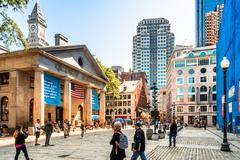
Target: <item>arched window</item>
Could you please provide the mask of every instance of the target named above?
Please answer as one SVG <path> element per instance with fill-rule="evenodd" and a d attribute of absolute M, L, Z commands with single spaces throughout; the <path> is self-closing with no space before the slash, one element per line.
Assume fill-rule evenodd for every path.
<path fill-rule="evenodd" d="M 206 56 L 206 52 L 202 52 L 201 51 L 200 56 Z"/>
<path fill-rule="evenodd" d="M 125 113 L 126 115 L 127 111 L 124 107 L 123 112 L 124 115 Z"/>
<path fill-rule="evenodd" d="M 110 115 L 112 115 L 113 111 L 113 109 L 110 109 Z"/>
<path fill-rule="evenodd" d="M 122 114 L 122 109 L 120 109 L 122 108 L 118 109 L 118 114 Z"/>
<path fill-rule="evenodd" d="M 195 93 L 195 87 L 191 86 L 193 87 L 189 87 L 188 89 L 188 93 Z"/>
<path fill-rule="evenodd" d="M 8 97 L 4 96 L 1 100 L 1 120 L 4 121 L 8 121 L 9 115 L 8 99 Z"/>
<path fill-rule="evenodd" d="M 131 114 L 131 110 L 132 109 L 128 108 L 128 114 Z"/>
<path fill-rule="evenodd" d="M 200 91 L 201 92 L 207 92 L 207 87 L 205 86 L 201 86 Z"/>
<path fill-rule="evenodd" d="M 195 56 L 193 55 L 195 54 L 192 53 L 188 54 L 189 59 L 190 58 L 193 58 Z"/>
<path fill-rule="evenodd" d="M 34 99 L 31 99 L 29 105 L 29 121 L 32 122 L 33 121 L 33 117 L 34 103 Z"/>

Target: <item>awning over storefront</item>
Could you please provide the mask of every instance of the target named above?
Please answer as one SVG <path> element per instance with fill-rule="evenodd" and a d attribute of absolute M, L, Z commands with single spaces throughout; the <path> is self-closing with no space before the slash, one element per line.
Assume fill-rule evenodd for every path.
<path fill-rule="evenodd" d="M 115 118 L 126 118 L 130 117 L 130 115 L 116 115 Z"/>

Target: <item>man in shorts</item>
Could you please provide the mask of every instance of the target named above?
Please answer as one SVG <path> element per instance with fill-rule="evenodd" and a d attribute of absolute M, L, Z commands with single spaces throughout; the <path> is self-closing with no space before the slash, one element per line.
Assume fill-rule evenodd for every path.
<path fill-rule="evenodd" d="M 35 125 L 35 137 L 36 135 L 35 140 L 35 146 L 40 145 L 38 142 L 38 138 L 40 137 L 41 126 L 40 125 L 40 119 L 37 119 L 37 121 Z"/>

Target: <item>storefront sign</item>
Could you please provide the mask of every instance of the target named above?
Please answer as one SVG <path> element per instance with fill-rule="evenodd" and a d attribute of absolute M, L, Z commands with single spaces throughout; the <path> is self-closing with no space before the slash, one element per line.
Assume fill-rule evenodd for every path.
<path fill-rule="evenodd" d="M 57 106 L 61 106 L 61 100 L 60 83 L 60 79 L 57 78 L 48 74 L 44 74 L 44 100 L 45 104 L 48 104 Z"/>
<path fill-rule="evenodd" d="M 99 106 L 98 94 L 96 90 L 93 89 L 92 92 L 92 110 L 98 111 L 100 107 Z"/>

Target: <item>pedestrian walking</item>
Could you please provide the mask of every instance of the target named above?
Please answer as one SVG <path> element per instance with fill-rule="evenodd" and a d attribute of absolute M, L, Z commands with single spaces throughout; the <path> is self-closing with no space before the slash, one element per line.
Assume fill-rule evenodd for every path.
<path fill-rule="evenodd" d="M 206 119 L 204 122 L 204 130 L 206 130 L 207 124 Z"/>
<path fill-rule="evenodd" d="M 120 139 L 120 135 L 122 134 L 121 129 L 121 125 L 123 125 L 119 122 L 115 122 L 113 126 L 113 131 L 114 133 L 110 142 L 110 145 L 112 145 L 112 150 L 110 156 L 110 160 L 122 160 L 126 157 L 125 150 L 126 149 L 122 149 L 119 147 Z"/>
<path fill-rule="evenodd" d="M 22 150 L 24 154 L 26 160 L 31 160 L 33 159 L 29 158 L 27 150 L 25 143 L 25 140 L 28 136 L 27 130 L 25 130 L 23 131 L 21 126 L 17 126 L 15 131 L 13 135 L 15 139 L 15 143 L 16 151 L 15 160 L 18 160 L 19 155 L 21 151 Z"/>
<path fill-rule="evenodd" d="M 68 138 L 66 137 L 69 136 L 69 130 L 68 132 L 69 127 L 67 126 L 69 126 L 67 118 L 66 120 L 65 118 L 63 126 L 64 132 L 64 138 Z"/>
<path fill-rule="evenodd" d="M 44 128 L 46 135 L 45 146 L 49 146 L 50 144 L 49 145 L 50 140 L 53 130 L 53 126 L 51 122 L 51 119 L 49 119 L 49 121 L 45 124 Z"/>
<path fill-rule="evenodd" d="M 137 160 L 139 156 L 140 156 L 142 160 L 147 160 L 147 159 L 144 152 L 145 152 L 145 136 L 144 132 L 141 128 L 141 124 L 140 122 L 136 122 L 135 126 L 136 132 L 135 130 L 134 140 L 133 147 L 132 145 L 133 154 L 131 158 L 131 160 Z"/>
<path fill-rule="evenodd" d="M 175 119 L 173 119 L 173 121 L 170 127 L 169 140 L 169 147 L 171 147 L 172 145 L 172 140 L 173 138 L 173 147 L 176 147 L 176 143 L 177 129 L 177 125 Z"/>
<path fill-rule="evenodd" d="M 38 142 L 39 137 L 40 137 L 41 128 L 40 123 L 40 119 L 37 119 L 37 121 L 35 125 L 35 146 L 40 145 Z"/>
<path fill-rule="evenodd" d="M 85 130 L 85 125 L 84 120 L 82 120 L 80 128 L 81 130 L 81 137 L 83 138 Z"/>

